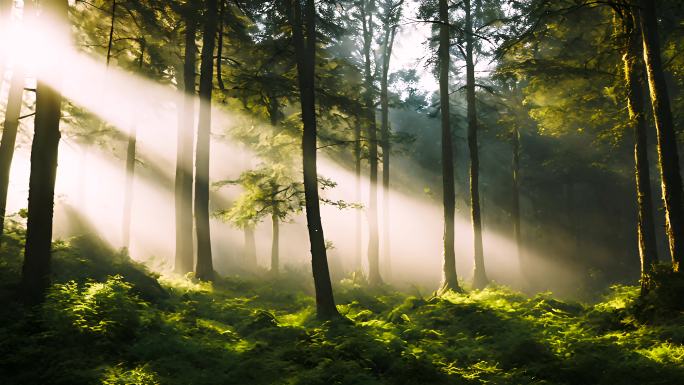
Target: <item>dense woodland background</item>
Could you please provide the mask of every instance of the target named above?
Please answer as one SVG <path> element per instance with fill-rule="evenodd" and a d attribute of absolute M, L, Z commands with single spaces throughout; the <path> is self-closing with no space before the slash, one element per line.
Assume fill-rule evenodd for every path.
<path fill-rule="evenodd" d="M 680 155 L 684 137 L 684 6 L 680 1 L 492 0 L 286 0 L 280 1 L 178 0 L 1 0 L 0 5 L 0 118 L 4 122 L 0 146 L 0 314 L 0 383 L 210 384 L 223 383 L 353 384 L 388 383 L 676 384 L 684 377 L 684 280 L 680 268 L 684 255 L 684 206 Z"/>

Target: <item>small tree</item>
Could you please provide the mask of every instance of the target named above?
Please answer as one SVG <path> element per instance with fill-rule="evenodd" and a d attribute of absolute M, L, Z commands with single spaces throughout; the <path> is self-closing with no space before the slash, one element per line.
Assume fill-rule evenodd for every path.
<path fill-rule="evenodd" d="M 272 223 L 271 272 L 276 276 L 279 272 L 279 227 L 281 222 L 288 221 L 292 215 L 302 212 L 304 201 L 302 184 L 293 177 L 288 166 L 284 164 L 272 163 L 262 165 L 256 169 L 243 172 L 237 180 L 220 182 L 216 184 L 220 186 L 227 185 L 240 185 L 244 191 L 238 198 L 230 209 L 218 212 L 217 216 L 226 219 L 239 228 L 246 229 L 252 228 L 262 221 L 269 215 Z"/>

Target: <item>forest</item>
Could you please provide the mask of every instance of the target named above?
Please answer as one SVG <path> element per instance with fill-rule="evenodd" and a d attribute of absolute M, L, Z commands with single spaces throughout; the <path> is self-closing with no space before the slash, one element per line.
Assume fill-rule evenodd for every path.
<path fill-rule="evenodd" d="M 684 190 L 682 179 L 684 140 L 684 2 L 675 0 L 0 0 L 0 384 L 321 384 L 684 384 Z"/>

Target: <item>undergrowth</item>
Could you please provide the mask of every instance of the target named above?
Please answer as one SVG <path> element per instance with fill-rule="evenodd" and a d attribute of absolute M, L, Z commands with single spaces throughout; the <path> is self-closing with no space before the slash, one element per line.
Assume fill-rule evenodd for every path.
<path fill-rule="evenodd" d="M 679 384 L 684 377 L 684 314 L 675 311 L 644 319 L 637 310 L 644 308 L 636 287 L 616 286 L 603 301 L 593 305 L 558 301 L 548 292 L 529 298 L 501 286 L 462 294 L 449 292 L 436 296 L 411 296 L 388 288 L 368 289 L 346 279 L 335 288 L 339 311 L 352 322 L 319 322 L 315 317 L 309 277 L 292 272 L 272 280 L 224 278 L 212 284 L 197 282 L 188 277 L 162 276 L 158 288 L 148 280 L 155 279 L 140 266 L 115 253 L 86 248 L 77 241 L 61 243 L 56 259 L 56 280 L 44 305 L 29 310 L 13 300 L 12 279 L 16 282 L 19 259 L 11 256 L 12 244 L 4 248 L 0 276 L 6 280 L 2 292 L 3 310 L 0 319 L 0 379 L 6 384 L 463 384 Z"/>

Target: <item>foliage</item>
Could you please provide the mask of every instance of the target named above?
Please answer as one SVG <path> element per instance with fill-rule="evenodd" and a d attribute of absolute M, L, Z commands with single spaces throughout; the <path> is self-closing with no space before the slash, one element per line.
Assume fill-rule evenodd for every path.
<path fill-rule="evenodd" d="M 129 333 L 137 331 L 141 324 L 141 311 L 145 304 L 132 293 L 132 284 L 125 281 L 120 275 L 110 277 L 104 282 L 88 282 L 82 288 L 74 281 L 54 285 L 48 294 L 44 307 L 46 322 L 58 333 L 67 335 L 72 331 L 84 334 L 88 334 L 114 341 L 126 340 L 134 336 Z"/>
<path fill-rule="evenodd" d="M 119 276 L 79 284 L 71 281 L 53 286 L 46 304 L 37 309 L 25 308 L 3 293 L 6 310 L 0 318 L 0 354 L 8 358 L 0 364 L 0 375 L 6 384 L 46 383 L 59 384 L 101 383 L 106 384 L 241 384 L 247 382 L 257 384 L 287 383 L 292 384 L 454 384 L 494 383 L 499 384 L 674 384 L 684 373 L 684 312 L 669 312 L 645 321 L 639 321 L 638 287 L 618 286 L 602 301 L 592 305 L 560 301 L 547 292 L 530 298 L 501 286 L 463 294 L 451 292 L 425 297 L 408 295 L 387 287 L 369 289 L 349 278 L 336 285 L 338 308 L 348 321 L 322 322 L 316 321 L 312 285 L 305 272 L 288 271 L 268 282 L 226 277 L 210 284 L 176 276 L 159 277 L 169 297 L 148 302 L 140 300 L 132 291 L 133 284 Z M 39 361 L 42 370 L 28 370 Z"/>

